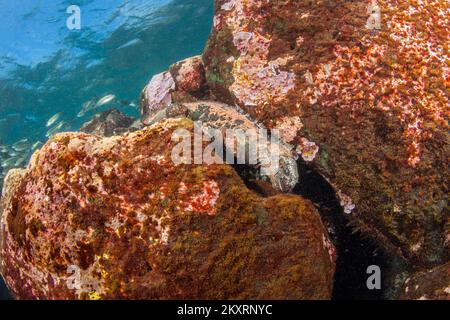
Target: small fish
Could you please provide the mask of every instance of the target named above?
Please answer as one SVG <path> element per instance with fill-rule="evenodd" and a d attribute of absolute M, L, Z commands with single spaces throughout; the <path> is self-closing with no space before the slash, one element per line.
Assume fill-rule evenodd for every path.
<path fill-rule="evenodd" d="M 91 100 L 84 103 L 81 110 L 80 111 L 77 115 L 77 117 L 82 117 L 89 111 L 95 108 L 96 106 L 95 102 Z"/>
<path fill-rule="evenodd" d="M 59 132 L 67 128 L 68 128 L 68 124 L 66 122 L 62 121 L 59 123 L 54 127 L 48 130 L 46 134 L 46 137 L 49 138 L 54 135 L 54 134 Z"/>
<path fill-rule="evenodd" d="M 61 114 L 60 112 L 56 114 L 51 117 L 47 122 L 46 127 L 50 127 L 51 126 L 60 118 Z"/>
<path fill-rule="evenodd" d="M 80 118 L 84 116 L 86 112 L 84 110 L 80 110 L 80 111 L 77 115 L 78 118 Z"/>
<path fill-rule="evenodd" d="M 8 119 L 12 118 L 17 119 L 21 117 L 21 114 L 19 113 L 10 113 L 6 115 L 7 120 Z"/>
<path fill-rule="evenodd" d="M 19 157 L 15 163 L 14 164 L 15 167 L 19 167 L 23 166 L 26 162 L 26 159 L 28 158 L 24 157 Z"/>
<path fill-rule="evenodd" d="M 122 104 L 124 106 L 129 106 L 130 105 L 130 101 L 125 99 L 123 99 L 119 101 L 121 105 Z"/>
<path fill-rule="evenodd" d="M 136 109 L 137 108 L 138 108 L 137 104 L 134 102 L 132 102 L 128 105 L 131 107 Z"/>
<path fill-rule="evenodd" d="M 10 168 L 14 166 L 15 164 L 19 159 L 19 157 L 12 157 L 10 158 L 9 158 L 5 160 L 1 163 L 1 166 L 4 168 Z"/>
<path fill-rule="evenodd" d="M 13 150 L 19 152 L 26 150 L 30 148 L 30 144 L 28 140 L 29 139 L 23 139 L 13 144 L 12 147 Z"/>
<path fill-rule="evenodd" d="M 40 141 L 35 142 L 32 146 L 31 149 L 33 151 L 37 149 L 43 145 L 44 144 Z"/>
<path fill-rule="evenodd" d="M 109 94 L 111 95 L 107 95 L 100 99 L 97 103 L 95 107 L 99 107 L 104 105 L 107 104 L 115 99 L 115 95 Z"/>
<path fill-rule="evenodd" d="M 135 39 L 134 39 L 128 42 L 117 48 L 117 50 L 118 50 L 129 47 L 139 44 L 143 43 L 143 41 L 141 39 L 137 38 Z"/>
<path fill-rule="evenodd" d="M 37 117 L 33 115 L 26 115 L 25 118 L 25 120 L 32 122 L 36 122 L 37 121 Z"/>
<path fill-rule="evenodd" d="M 11 157 L 15 157 L 19 155 L 20 155 L 20 153 L 14 150 L 9 150 L 8 154 L 10 158 Z"/>

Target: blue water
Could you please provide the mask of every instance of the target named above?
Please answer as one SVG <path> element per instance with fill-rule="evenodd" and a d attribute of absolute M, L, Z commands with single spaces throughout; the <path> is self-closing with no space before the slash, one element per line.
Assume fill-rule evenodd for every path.
<path fill-rule="evenodd" d="M 60 120 L 67 122 L 66 131 L 78 130 L 98 109 L 87 113 L 82 117 L 76 117 L 84 102 L 91 100 L 97 100 L 110 93 L 116 96 L 116 101 L 102 108 L 116 107 L 130 115 L 138 116 L 137 108 L 129 106 L 127 102 L 138 104 L 140 91 L 153 75 L 167 69 L 169 65 L 177 61 L 202 52 L 211 27 L 213 14 L 213 0 L 22 0 L 18 1 L 0 0 L 0 145 L 5 145 L 10 149 L 12 144 L 25 138 L 32 144 L 37 141 L 46 142 L 47 120 L 53 115 L 61 111 Z M 70 15 L 66 11 L 70 5 L 78 5 L 81 10 L 81 30 L 69 30 L 65 24 Z M 0 281 L 0 299 L 5 294 Z M 5 150 L 0 161 L 5 161 L 8 156 Z M 7 171 L 0 167 L 0 179 Z"/>
<path fill-rule="evenodd" d="M 202 52 L 209 32 L 213 13 L 213 0 L 92 0 L 77 1 L 49 0 L 24 0 L 18 1 L 0 0 L 0 143 L 11 144 L 20 139 L 31 137 L 35 140 L 46 140 L 46 120 L 57 112 L 62 112 L 62 119 L 69 123 L 71 130 L 77 130 L 93 113 L 87 113 L 84 118 L 76 118 L 83 103 L 91 99 L 98 99 L 108 94 L 115 94 L 117 99 L 138 102 L 139 93 L 151 76 L 166 69 L 171 63 Z M 70 15 L 65 12 L 70 4 L 78 4 L 81 10 L 81 30 L 68 30 L 66 20 Z M 137 115 L 137 109 L 116 103 L 126 113 Z"/>

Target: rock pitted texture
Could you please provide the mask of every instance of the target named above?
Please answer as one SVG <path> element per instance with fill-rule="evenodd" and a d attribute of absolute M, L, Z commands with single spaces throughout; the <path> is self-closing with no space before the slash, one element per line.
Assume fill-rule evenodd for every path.
<path fill-rule="evenodd" d="M 398 298 L 408 300 L 414 299 L 423 300 L 450 300 L 450 262 L 443 265 L 427 271 L 416 273 L 412 277 L 407 279 L 404 285 L 401 293 Z"/>
<path fill-rule="evenodd" d="M 88 133 L 105 137 L 110 137 L 114 135 L 119 135 L 137 129 L 129 128 L 132 126 L 136 119 L 125 115 L 117 109 L 110 109 L 97 114 L 88 122 L 83 125 L 80 130 L 85 133 Z"/>
<path fill-rule="evenodd" d="M 333 185 L 345 211 L 364 232 L 376 238 L 388 248 L 415 265 L 431 265 L 447 261 L 450 256 L 450 215 L 448 211 L 450 166 L 449 96 L 450 76 L 448 47 L 450 36 L 448 18 L 450 11 L 450 2 L 435 0 L 413 1 L 400 0 L 390 1 L 321 1 L 217 0 L 213 30 L 203 57 L 210 92 L 217 99 L 232 105 L 236 103 L 252 116 L 270 128 L 284 128 L 286 140 Z M 381 28 L 375 28 L 368 21 L 373 12 L 381 12 Z"/>
<path fill-rule="evenodd" d="M 318 214 L 312 204 L 298 196 L 284 195 L 262 198 L 248 190 L 232 168 L 226 165 L 173 165 L 171 152 L 176 142 L 172 141 L 172 134 L 178 128 L 193 131 L 193 123 L 186 119 L 168 119 L 137 132 L 106 138 L 80 133 L 57 134 L 39 151 L 34 154 L 26 170 L 11 172 L 6 180 L 2 202 L 0 271 L 13 294 L 20 299 L 233 299 L 327 299 L 331 297 L 335 254 Z"/>

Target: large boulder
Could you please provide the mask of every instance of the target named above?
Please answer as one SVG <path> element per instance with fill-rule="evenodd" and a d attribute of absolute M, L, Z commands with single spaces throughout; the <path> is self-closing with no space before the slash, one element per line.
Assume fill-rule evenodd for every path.
<path fill-rule="evenodd" d="M 0 229 L 0 271 L 12 293 L 21 299 L 330 299 L 335 263 L 335 252 L 314 206 L 303 198 L 291 195 L 259 196 L 248 189 L 231 166 L 225 165 L 174 164 L 173 152 L 178 144 L 178 133 L 194 132 L 194 124 L 189 119 L 167 119 L 142 130 L 124 135 L 107 138 L 81 133 L 59 133 L 34 154 L 27 169 L 10 172 L 5 182 Z"/>
<path fill-rule="evenodd" d="M 203 58 L 210 92 L 217 99 L 231 105 L 237 104 L 255 119 L 272 128 L 278 128 L 286 132 L 284 138 L 334 187 L 344 209 L 358 229 L 375 238 L 390 251 L 418 266 L 433 265 L 447 261 L 450 257 L 450 215 L 448 211 L 450 166 L 449 96 L 450 76 L 448 49 L 450 36 L 447 17 L 450 7 L 449 1 L 425 0 L 419 3 L 405 0 L 370 2 L 364 0 L 348 1 L 338 0 L 324 1 L 216 0 L 214 24 Z"/>

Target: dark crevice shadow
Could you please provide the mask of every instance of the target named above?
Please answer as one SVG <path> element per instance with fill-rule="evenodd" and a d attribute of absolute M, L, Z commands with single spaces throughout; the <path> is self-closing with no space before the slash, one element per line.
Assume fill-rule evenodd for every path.
<path fill-rule="evenodd" d="M 299 181 L 292 193 L 299 195 L 311 201 L 320 213 L 323 222 L 337 250 L 337 259 L 332 300 L 384 300 L 388 295 L 390 285 L 388 284 L 390 280 L 386 275 L 391 273 L 391 262 L 389 256 L 371 239 L 354 230 L 349 224 L 349 220 L 343 210 L 331 185 L 319 174 L 303 161 L 298 160 Z M 275 190 L 268 181 L 259 180 L 259 172 L 255 167 L 244 165 L 232 165 L 236 172 L 242 179 L 247 187 L 261 196 L 267 197 L 281 192 Z M 367 268 L 372 265 L 380 266 L 382 290 L 369 290 L 367 286 L 367 279 L 372 275 L 367 273 Z"/>
<path fill-rule="evenodd" d="M 298 165 L 299 171 L 299 182 L 292 192 L 312 201 L 321 214 L 322 219 L 337 250 L 337 259 L 333 295 L 333 300 L 377 300 L 384 299 L 387 288 L 382 284 L 386 284 L 385 274 L 383 271 L 389 269 L 389 259 L 383 250 L 379 247 L 370 239 L 353 230 L 349 225 L 349 220 L 345 216 L 334 191 L 330 184 L 320 175 L 304 162 L 300 160 Z M 367 280 L 371 274 L 367 274 L 367 268 L 372 265 L 378 265 L 381 270 L 382 286 L 381 290 L 369 290 L 367 286 Z"/>
<path fill-rule="evenodd" d="M 2 277 L 0 275 L 0 300 L 12 300 L 12 298 L 4 282 Z"/>

